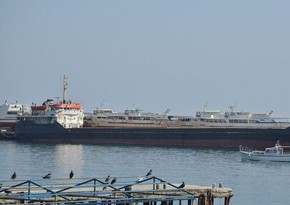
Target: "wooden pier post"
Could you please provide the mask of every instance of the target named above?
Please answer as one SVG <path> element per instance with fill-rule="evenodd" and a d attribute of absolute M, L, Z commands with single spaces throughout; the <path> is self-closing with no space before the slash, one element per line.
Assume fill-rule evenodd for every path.
<path fill-rule="evenodd" d="M 173 201 L 163 201 L 162 200 L 161 205 L 173 205 Z"/>
<path fill-rule="evenodd" d="M 214 196 L 213 198 L 211 189 L 208 189 L 206 194 L 207 196 L 206 204 L 209 205 L 214 205 Z"/>
<path fill-rule="evenodd" d="M 230 203 L 230 201 L 231 197 L 229 196 L 230 197 L 225 197 L 224 201 L 224 205 L 229 205 Z"/>
<path fill-rule="evenodd" d="M 200 197 L 198 199 L 198 205 L 206 205 L 205 200 L 206 202 L 205 197 L 204 195 L 200 195 Z"/>
<path fill-rule="evenodd" d="M 194 205 L 194 200 L 188 200 L 188 201 L 187 205 Z M 181 205 L 181 204 L 180 203 L 180 205 Z"/>

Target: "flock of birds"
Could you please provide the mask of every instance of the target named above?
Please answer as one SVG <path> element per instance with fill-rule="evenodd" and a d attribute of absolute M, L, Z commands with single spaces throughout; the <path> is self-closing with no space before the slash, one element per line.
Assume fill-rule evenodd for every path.
<path fill-rule="evenodd" d="M 50 179 L 51 177 L 51 173 L 49 173 L 47 174 L 41 178 L 45 179 Z M 16 172 L 14 172 L 11 177 L 12 180 L 15 180 L 17 176 Z M 69 174 L 69 179 L 72 179 L 74 175 L 74 173 L 71 169 L 71 172 Z"/>
<path fill-rule="evenodd" d="M 117 182 L 117 178 L 115 177 L 110 181 L 110 175 L 108 175 L 105 180 L 104 183 L 105 184 L 109 184 L 111 185 Z M 145 178 L 143 177 L 139 177 L 136 181 L 136 182 L 140 182 L 144 180 L 145 179 L 149 178 L 152 174 L 152 169 L 151 169 L 146 173 Z M 51 179 L 51 174 L 49 171 L 49 173 L 42 177 L 44 179 Z M 11 176 L 11 180 L 15 180 L 17 177 L 17 175 L 15 171 Z M 185 187 L 185 183 L 183 181 L 177 188 L 181 189 Z M 72 169 L 71 172 L 69 174 L 69 179 L 72 179 L 74 177 L 74 173 Z M 6 189 L 2 190 L 0 190 L 0 192 L 4 191 L 6 194 L 10 194 L 11 192 L 10 190 Z M 107 186 L 105 186 L 104 185 L 103 190 L 106 190 Z M 0 189 L 2 188 L 2 184 L 0 184 Z"/>

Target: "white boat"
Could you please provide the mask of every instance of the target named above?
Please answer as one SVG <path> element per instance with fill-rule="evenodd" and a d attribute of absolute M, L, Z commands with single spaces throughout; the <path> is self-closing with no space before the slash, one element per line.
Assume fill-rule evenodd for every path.
<path fill-rule="evenodd" d="M 275 145 L 274 147 L 269 148 L 265 148 L 265 150 L 263 151 L 255 150 L 251 148 L 244 147 L 240 145 L 239 149 L 241 154 L 242 160 L 264 161 L 268 161 L 285 162 L 290 162 L 290 146 L 281 146 L 279 142 L 279 140 Z"/>
<path fill-rule="evenodd" d="M 22 104 L 19 104 L 16 100 L 16 103 L 8 103 L 6 100 L 5 103 L 2 105 L 0 105 L 0 129 L 4 131 L 10 131 L 15 129 L 15 126 L 17 121 L 17 117 L 30 112 L 28 108 Z"/>

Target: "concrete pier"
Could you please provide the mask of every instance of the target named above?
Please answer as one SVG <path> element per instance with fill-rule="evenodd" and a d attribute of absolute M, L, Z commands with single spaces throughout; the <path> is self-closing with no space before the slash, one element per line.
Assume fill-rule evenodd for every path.
<path fill-rule="evenodd" d="M 119 177 L 116 183 L 106 183 L 104 178 L 80 179 L 75 179 L 71 180 L 65 179 L 34 180 L 35 181 L 28 180 L 24 181 L 20 180 L 10 181 L 1 181 L 2 186 L 0 190 L 0 204 L 89 204 L 112 205 L 185 205 L 214 205 L 216 198 L 223 199 L 225 205 L 229 205 L 234 191 L 230 188 L 215 188 L 204 186 L 185 185 L 184 187 L 180 187 L 180 184 L 176 184 L 170 183 L 160 178 L 154 176 L 140 180 L 129 178 Z"/>

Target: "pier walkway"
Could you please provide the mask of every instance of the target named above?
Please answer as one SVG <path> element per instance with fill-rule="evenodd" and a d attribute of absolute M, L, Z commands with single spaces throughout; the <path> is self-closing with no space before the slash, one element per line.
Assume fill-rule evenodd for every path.
<path fill-rule="evenodd" d="M 98 178 L 86 179 L 82 178 L 64 179 L 55 179 L 21 180 L 0 181 L 0 204 L 52 204 L 56 205 L 61 204 L 88 204 L 111 205 L 171 205 L 214 205 L 216 199 L 222 200 L 224 205 L 229 205 L 231 197 L 233 196 L 233 189 L 222 187 L 216 187 L 198 186 L 183 184 L 177 184 L 170 183 L 158 177 L 152 176 L 153 177 L 127 178 L 123 177 L 113 178 L 107 181 L 103 178 Z"/>

